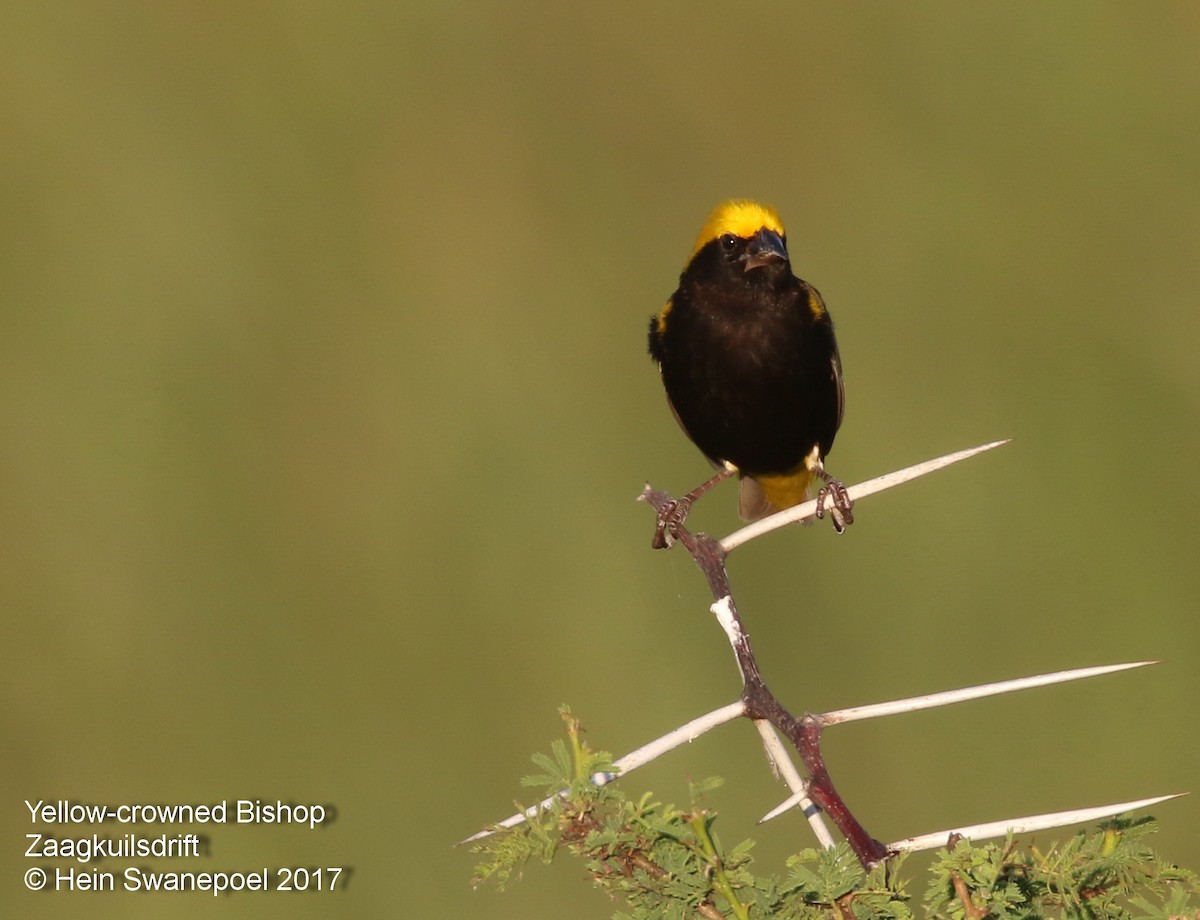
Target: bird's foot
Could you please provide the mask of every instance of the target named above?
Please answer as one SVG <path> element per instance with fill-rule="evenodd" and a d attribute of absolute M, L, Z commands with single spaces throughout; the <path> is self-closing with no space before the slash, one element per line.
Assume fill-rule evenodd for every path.
<path fill-rule="evenodd" d="M 679 532 L 691 509 L 693 502 L 716 485 L 736 473 L 736 468 L 730 465 L 725 465 L 712 477 L 679 499 L 669 499 L 661 504 L 655 503 L 658 513 L 656 528 L 652 543 L 652 549 L 669 548 L 680 536 Z"/>
<path fill-rule="evenodd" d="M 658 511 L 655 531 L 651 545 L 653 549 L 667 548 L 671 547 L 677 538 L 677 532 L 686 519 L 691 508 L 693 498 L 689 495 L 666 502 Z"/>
<path fill-rule="evenodd" d="M 841 481 L 828 476 L 822 472 L 822 477 L 826 483 L 818 490 L 816 514 L 817 519 L 823 519 L 826 512 L 826 501 L 830 501 L 829 511 L 830 517 L 836 532 L 840 534 L 854 521 L 852 510 L 853 502 L 847 489 Z"/>

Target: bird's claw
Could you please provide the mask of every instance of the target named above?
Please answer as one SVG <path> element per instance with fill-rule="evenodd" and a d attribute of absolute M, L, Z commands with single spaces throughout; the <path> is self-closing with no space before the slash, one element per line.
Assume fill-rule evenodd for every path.
<path fill-rule="evenodd" d="M 681 526 L 690 512 L 692 500 L 686 496 L 678 499 L 670 499 L 658 512 L 655 532 L 651 544 L 653 549 L 670 548 L 677 538 L 677 528 Z"/>
<path fill-rule="evenodd" d="M 837 479 L 829 478 L 818 492 L 816 514 L 817 519 L 823 519 L 826 512 L 826 500 L 830 500 L 829 514 L 836 532 L 840 534 L 855 521 L 852 512 L 853 502 L 846 487 Z"/>

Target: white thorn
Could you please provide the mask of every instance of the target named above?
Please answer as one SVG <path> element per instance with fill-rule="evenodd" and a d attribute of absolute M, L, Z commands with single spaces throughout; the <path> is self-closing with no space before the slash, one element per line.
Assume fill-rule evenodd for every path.
<path fill-rule="evenodd" d="M 1005 836 L 1010 833 L 1019 834 L 1033 831 L 1089 822 L 1157 804 L 1187 794 L 1178 793 L 1127 802 L 1068 811 L 1014 818 L 939 831 L 890 843 L 886 848 L 891 852 L 912 852 L 945 847 L 951 834 L 956 834 L 973 841 Z"/>
<path fill-rule="evenodd" d="M 596 772 L 591 778 L 594 785 L 603 786 L 641 766 L 674 749 L 692 741 L 714 728 L 739 717 L 745 713 L 745 705 L 742 700 L 712 711 L 685 724 L 614 761 L 615 770 Z M 467 844 L 491 835 L 497 830 L 513 827 L 536 815 L 551 804 L 555 798 L 566 796 L 566 789 L 553 796 L 545 798 L 541 802 L 503 820 L 461 841 L 459 845 Z"/>
<path fill-rule="evenodd" d="M 807 789 L 801 789 L 790 796 L 758 820 L 757 824 L 763 824 L 783 814 L 790 809 L 799 804 L 807 798 Z"/>
<path fill-rule="evenodd" d="M 1008 443 L 1012 439 L 1003 439 L 973 448 L 960 451 L 927 461 L 850 486 L 847 490 L 851 500 L 856 500 L 899 485 Z M 722 549 L 727 552 L 761 535 L 791 523 L 815 517 L 817 502 L 811 500 L 750 524 L 738 530 L 721 541 Z"/>
<path fill-rule="evenodd" d="M 1073 669 L 991 683 L 897 700 L 843 709 L 823 714 L 819 717 L 823 725 L 829 725 L 933 708 L 990 696 L 1122 671 L 1159 663 L 1152 660 Z"/>
<path fill-rule="evenodd" d="M 800 805 L 819 844 L 824 848 L 832 848 L 835 844 L 834 837 L 824 822 L 821 810 L 807 798 L 808 783 L 800 774 L 775 730 L 767 720 L 758 719 L 753 722 L 759 733 L 768 757 L 793 793 L 789 800 L 789 806 Z M 759 823 L 764 822 L 770 818 L 764 818 Z"/>

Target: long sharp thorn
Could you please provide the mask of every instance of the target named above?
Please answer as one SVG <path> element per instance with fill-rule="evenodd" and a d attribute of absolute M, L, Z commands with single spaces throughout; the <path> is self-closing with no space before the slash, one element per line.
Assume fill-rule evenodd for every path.
<path fill-rule="evenodd" d="M 1179 797 L 1188 793 L 1177 793 L 1109 805 L 1037 815 L 1014 818 L 935 832 L 894 842 L 886 846 L 890 853 L 912 852 L 945 846 L 951 834 L 958 835 L 973 841 L 1005 836 L 1009 833 L 1019 834 L 1033 831 L 1089 822 L 1147 807 Z"/>
<path fill-rule="evenodd" d="M 862 498 L 907 482 L 1008 443 L 1012 439 L 1002 439 L 972 448 L 959 451 L 936 458 L 850 486 L 846 491 L 853 502 Z M 816 517 L 817 501 L 811 500 L 750 524 L 733 533 L 720 542 L 722 549 L 728 552 L 748 541 L 787 524 Z"/>
<path fill-rule="evenodd" d="M 758 820 L 757 824 L 763 824 L 783 814 L 806 799 L 808 794 L 806 788 L 794 793 Z"/>
<path fill-rule="evenodd" d="M 819 717 L 823 725 L 829 725 L 933 708 L 1000 694 L 1103 675 L 1160 663 L 1153 660 L 1072 669 L 991 683 L 897 700 L 838 710 L 823 714 Z"/>
<path fill-rule="evenodd" d="M 745 713 L 745 703 L 739 700 L 733 703 L 696 718 L 613 762 L 615 770 L 594 773 L 591 778 L 594 785 L 603 786 L 621 776 L 684 744 L 689 743 L 714 728 L 739 717 Z M 536 815 L 551 804 L 556 797 L 565 796 L 567 791 L 562 789 L 556 796 L 548 797 L 537 804 L 507 818 L 461 841 L 458 845 L 467 844 L 491 835 L 498 830 L 513 827 Z"/>

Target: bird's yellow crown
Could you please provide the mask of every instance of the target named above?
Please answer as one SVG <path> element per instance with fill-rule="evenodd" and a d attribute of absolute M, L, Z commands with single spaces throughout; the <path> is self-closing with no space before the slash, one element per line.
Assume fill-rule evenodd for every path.
<path fill-rule="evenodd" d="M 692 253 L 693 257 L 709 242 L 728 233 L 741 238 L 748 238 L 764 227 L 782 236 L 786 234 L 781 218 L 773 208 L 748 199 L 732 199 L 719 204 L 709 216 L 700 233 Z"/>

